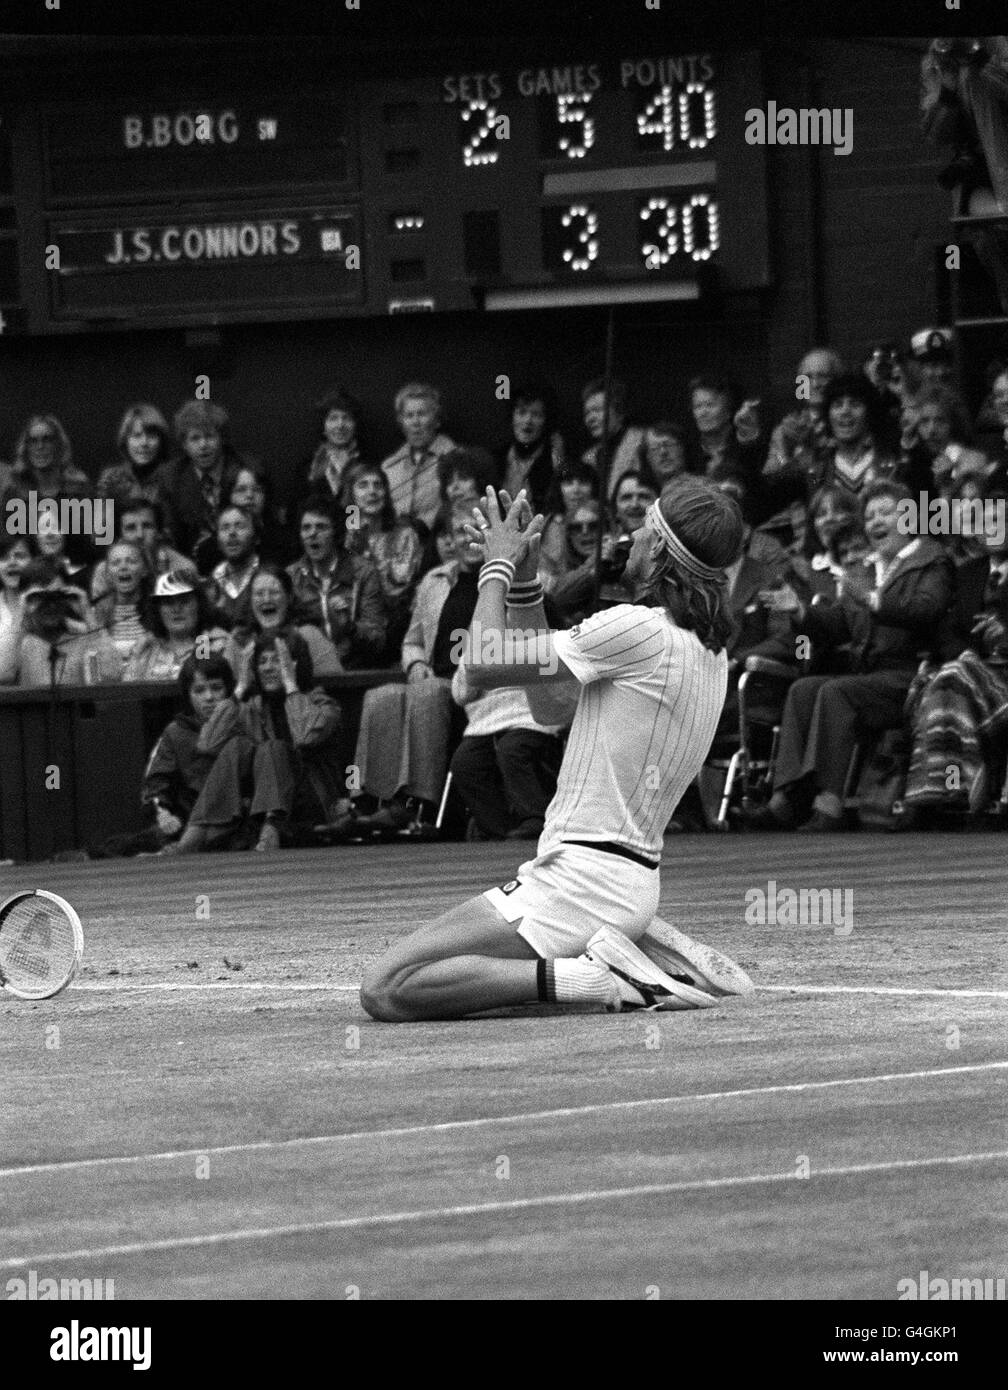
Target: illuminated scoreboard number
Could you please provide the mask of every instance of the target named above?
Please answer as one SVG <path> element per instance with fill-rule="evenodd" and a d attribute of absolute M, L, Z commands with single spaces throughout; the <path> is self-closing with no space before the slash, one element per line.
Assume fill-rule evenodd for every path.
<path fill-rule="evenodd" d="M 578 161 L 590 156 L 596 147 L 597 129 L 597 104 L 592 93 L 543 96 L 537 99 L 539 157 L 543 159 Z"/>
<path fill-rule="evenodd" d="M 637 148 L 641 151 L 682 152 L 707 148 L 718 134 L 717 98 L 714 86 L 709 80 L 688 81 L 678 88 L 667 83 L 657 88 L 639 90 L 636 95 L 635 130 Z"/>
<path fill-rule="evenodd" d="M 591 277 L 611 269 L 612 252 L 607 234 L 636 215 L 637 224 L 635 273 L 692 274 L 716 255 L 721 242 L 717 197 L 713 189 L 676 189 L 645 195 L 598 198 L 585 196 L 542 209 L 542 245 L 544 269 L 559 277 Z"/>

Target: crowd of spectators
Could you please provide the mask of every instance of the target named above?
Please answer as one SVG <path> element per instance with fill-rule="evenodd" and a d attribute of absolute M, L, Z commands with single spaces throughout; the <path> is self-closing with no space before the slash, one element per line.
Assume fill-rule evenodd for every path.
<path fill-rule="evenodd" d="M 737 726 L 737 681 L 752 656 L 766 656 L 790 669 L 772 798 L 745 815 L 749 826 L 840 828 L 850 751 L 865 734 L 904 726 L 910 739 L 904 823 L 918 822 L 929 809 L 976 812 L 986 806 L 1008 725 L 1008 540 L 1008 365 L 991 366 L 988 396 L 972 419 L 957 389 L 949 333 L 924 329 L 907 348 L 883 342 L 852 367 L 826 346 L 809 351 L 796 366 L 794 403 L 775 420 L 724 378 L 699 374 L 688 383 L 689 418 L 636 421 L 624 382 L 587 381 L 581 394 L 582 437 L 564 438 L 555 391 L 541 382 L 512 389 L 503 440 L 460 444 L 449 434 L 438 387 L 407 382 L 393 400 L 403 445 L 383 461 L 369 454 L 360 403 L 337 385 L 319 403 L 317 445 L 291 468 L 293 506 L 276 505 L 277 471 L 236 448 L 227 411 L 218 402 L 187 400 L 169 421 L 153 403 L 130 404 L 115 435 L 115 460 L 91 477 L 75 465 L 68 432 L 53 414 L 32 415 L 0 470 L 0 685 L 40 688 L 118 682 L 177 682 L 183 708 L 153 749 L 143 785 L 149 826 L 131 847 L 179 854 L 222 844 L 272 850 L 325 825 L 330 839 L 396 832 L 434 817 L 448 770 L 467 809 L 471 838 L 537 838 L 555 785 L 565 726 L 537 724 L 521 690 L 470 691 L 458 666 L 459 637 L 473 617 L 480 554 L 464 530 L 488 485 L 526 491 L 546 518 L 540 572 L 552 624 L 569 627 L 600 606 L 633 600 L 621 577 L 630 539 L 652 501 L 687 472 L 736 497 L 747 525 L 744 551 L 727 575 L 733 626 L 728 651 L 732 681 L 721 732 L 729 740 Z M 342 709 L 319 684 L 344 672 L 398 671 L 366 692 L 350 779 L 334 757 Z M 17 502 L 112 502 L 116 535 L 107 546 L 43 513 L 33 535 L 11 522 Z M 938 534 L 925 509 L 908 529 L 905 508 L 924 492 L 954 519 Z M 697 796 L 696 822 L 710 821 L 709 797 Z M 977 521 L 999 514 L 1000 530 Z"/>

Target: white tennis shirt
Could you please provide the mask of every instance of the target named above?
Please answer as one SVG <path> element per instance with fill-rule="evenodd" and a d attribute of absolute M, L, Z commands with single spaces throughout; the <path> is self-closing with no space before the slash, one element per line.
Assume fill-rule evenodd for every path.
<path fill-rule="evenodd" d="M 614 841 L 657 861 L 661 854 L 665 828 L 682 796 L 704 762 L 714 738 L 727 691 L 727 658 L 724 651 L 714 654 L 693 633 L 678 628 L 665 609 L 625 604 L 600 612 L 569 631 L 553 633 L 554 648 L 582 686 L 554 797 L 549 807 L 538 849 L 540 854 L 568 839 Z"/>

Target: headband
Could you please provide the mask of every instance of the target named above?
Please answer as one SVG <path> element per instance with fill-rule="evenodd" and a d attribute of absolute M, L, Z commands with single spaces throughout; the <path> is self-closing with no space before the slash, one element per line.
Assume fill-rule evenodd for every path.
<path fill-rule="evenodd" d="M 661 513 L 658 503 L 654 501 L 648 509 L 646 515 L 653 527 L 661 537 L 673 557 L 683 568 L 696 577 L 701 579 L 723 581 L 726 576 L 723 568 L 712 567 L 697 559 L 683 544 Z"/>

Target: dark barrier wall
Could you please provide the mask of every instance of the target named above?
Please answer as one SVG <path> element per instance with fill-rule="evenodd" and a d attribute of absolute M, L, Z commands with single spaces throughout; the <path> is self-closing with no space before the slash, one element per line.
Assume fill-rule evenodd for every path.
<path fill-rule="evenodd" d="M 935 320 L 936 250 L 950 239 L 948 199 L 934 180 L 942 155 L 925 145 L 916 127 L 919 51 L 905 40 L 866 39 L 787 46 L 764 53 L 766 96 L 781 105 L 853 108 L 854 150 L 846 157 L 802 146 L 768 149 L 774 289 L 728 302 L 715 314 L 689 306 L 620 306 L 616 311 L 616 366 L 632 385 L 634 413 L 643 419 L 685 413 L 684 383 L 695 370 L 714 366 L 736 376 L 775 413 L 793 396 L 795 360 L 814 340 L 826 338 L 847 355 L 861 354 L 876 338 L 902 337 Z M 392 414 L 393 392 L 409 378 L 431 378 L 445 390 L 448 431 L 460 440 L 491 443 L 502 437 L 505 409 L 493 394 L 497 374 L 542 376 L 557 383 L 574 444 L 579 444 L 579 388 L 604 365 L 605 310 L 555 310 L 536 314 L 401 315 L 382 319 L 221 327 L 221 351 L 186 349 L 183 329 L 31 339 L 0 335 L 0 459 L 5 457 L 30 410 L 51 409 L 65 421 L 82 465 L 92 473 L 111 459 L 114 432 L 124 406 L 135 399 L 151 399 L 169 413 L 193 394 L 196 373 L 210 375 L 212 397 L 230 408 L 237 447 L 263 457 L 283 484 L 312 446 L 312 402 L 327 384 L 340 379 L 364 402 L 367 452 L 379 458 L 399 443 Z"/>
<path fill-rule="evenodd" d="M 138 684 L 61 689 L 54 700 L 47 691 L 0 690 L 0 860 L 45 860 L 60 852 L 99 846 L 114 835 L 142 829 L 140 791 L 147 758 L 156 739 L 178 706 L 175 686 Z M 404 678 L 390 671 L 362 671 L 322 682 L 344 711 L 339 743 L 344 767 L 352 764 L 364 693 L 370 687 Z"/>

